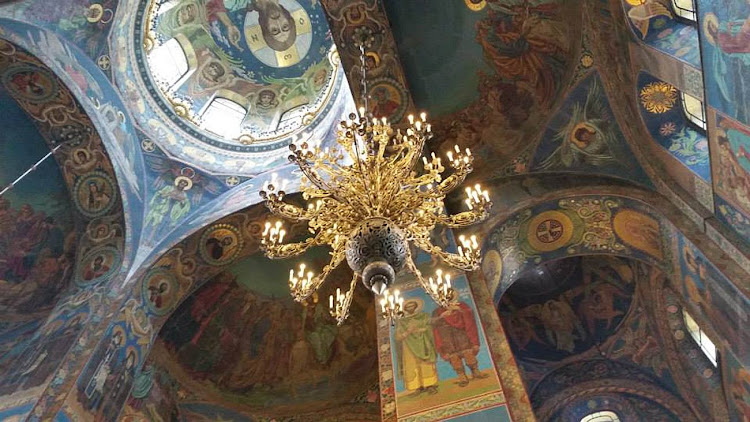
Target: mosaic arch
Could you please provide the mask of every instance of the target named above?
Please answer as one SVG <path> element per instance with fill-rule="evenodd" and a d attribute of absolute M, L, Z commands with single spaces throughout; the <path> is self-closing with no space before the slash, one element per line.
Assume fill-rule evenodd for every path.
<path fill-rule="evenodd" d="M 113 79 L 129 105 L 141 113 L 134 116 L 138 125 L 169 155 L 210 173 L 242 176 L 255 175 L 286 162 L 286 148 L 294 139 L 305 139 L 317 142 L 332 137 L 332 129 L 344 113 L 353 109 L 353 103 L 320 3 L 291 0 L 256 0 L 227 3 L 215 0 L 184 0 L 175 2 L 124 2 L 119 9 L 137 9 L 136 13 L 118 15 L 118 23 L 112 31 Z M 209 130 L 207 125 L 217 117 L 209 117 L 217 100 L 230 106 L 219 114 L 236 116 L 234 133 L 217 134 L 217 129 Z M 185 66 L 165 72 L 165 66 L 179 62 Z"/>
<path fill-rule="evenodd" d="M 13 19 L 4 18 L 0 18 L 0 37 L 13 43 L 34 55 L 64 83 L 73 98 L 81 100 L 78 104 L 78 110 L 86 113 L 96 134 L 104 149 L 114 171 L 111 178 L 117 180 L 118 194 L 122 196 L 121 201 L 126 225 L 129 229 L 124 233 L 130 245 L 137 243 L 141 222 L 139 216 L 145 194 L 143 180 L 139 177 L 143 172 L 143 163 L 137 142 L 128 142 L 136 138 L 133 122 L 116 89 L 96 62 L 84 53 L 74 42 L 46 29 L 51 24 L 29 23 L 14 19 L 27 19 L 22 15 L 23 7 L 30 6 L 33 2 L 14 3 L 10 10 L 18 10 Z M 128 255 L 134 251 L 134 247 L 126 251 Z M 115 213 L 119 206 L 110 210 Z"/>
<path fill-rule="evenodd" d="M 82 347 L 77 341 L 92 313 L 102 302 L 102 294 L 97 289 L 110 283 L 120 269 L 125 235 L 123 209 L 112 161 L 94 124 L 70 90 L 52 70 L 17 44 L 0 39 L 0 99 L 3 103 L 4 117 L 14 121 L 2 135 L 4 147 L 20 138 L 26 140 L 23 146 L 16 145 L 1 155 L 14 161 L 3 164 L 2 184 L 9 182 L 53 147 L 59 147 L 55 155 L 27 177 L 7 196 L 3 196 L 0 208 L 3 221 L 2 264 L 3 309 L 13 314 L 14 322 L 1 315 L 3 329 L 0 335 L 1 365 L 5 374 L 0 383 L 0 393 L 15 400 L 30 396 L 38 397 L 71 348 Z M 14 297 L 14 309 L 4 300 Z"/>

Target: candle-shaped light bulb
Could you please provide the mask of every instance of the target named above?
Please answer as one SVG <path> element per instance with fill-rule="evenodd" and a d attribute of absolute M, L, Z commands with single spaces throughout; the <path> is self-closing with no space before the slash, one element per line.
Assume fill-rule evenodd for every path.
<path fill-rule="evenodd" d="M 409 123 L 413 125 L 414 123 L 414 116 L 410 114 L 409 116 L 408 114 L 408 117 Z"/>
<path fill-rule="evenodd" d="M 426 120 L 427 115 L 426 112 L 422 112 L 420 115 L 420 118 L 424 123 Z"/>
<path fill-rule="evenodd" d="M 333 311 L 334 307 L 334 299 L 333 295 L 330 295 L 329 298 L 329 306 Z"/>

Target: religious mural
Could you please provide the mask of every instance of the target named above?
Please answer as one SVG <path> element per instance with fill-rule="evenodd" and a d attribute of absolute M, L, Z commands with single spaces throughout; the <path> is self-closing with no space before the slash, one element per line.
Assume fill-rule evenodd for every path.
<path fill-rule="evenodd" d="M 44 27 L 59 31 L 72 41 L 94 60 L 104 57 L 108 57 L 109 48 L 106 39 L 112 24 L 118 6 L 119 0 L 107 0 L 96 2 L 84 0 L 65 0 L 55 3 L 55 13 L 50 13 L 49 3 L 43 0 L 28 1 L 21 5 L 19 12 L 27 19 L 34 21 Z"/>
<path fill-rule="evenodd" d="M 715 113 L 715 124 L 711 129 L 712 142 L 716 149 L 715 158 L 715 188 L 717 195 L 717 215 L 738 233 L 747 240 L 749 239 L 750 211 L 750 129 L 736 121 L 717 113 Z"/>
<path fill-rule="evenodd" d="M 147 211 L 144 218 L 144 228 L 147 230 L 143 241 L 148 244 L 155 244 L 176 227 L 203 202 L 215 198 L 221 193 L 227 190 L 227 186 L 216 179 L 181 163 L 169 160 L 155 145 L 153 151 L 145 153 L 146 167 L 155 175 L 152 183 L 153 195 L 148 204 Z"/>
<path fill-rule="evenodd" d="M 688 301 L 690 310 L 698 311 L 700 316 L 711 323 L 716 331 L 726 339 L 734 353 L 746 367 L 750 367 L 750 334 L 746 329 L 750 315 L 750 302 L 737 289 L 691 242 L 681 235 L 676 235 L 673 239 L 673 247 L 679 251 L 676 270 L 681 284 L 681 293 Z"/>
<path fill-rule="evenodd" d="M 55 372 L 64 354 L 76 341 L 89 317 L 88 313 L 97 300 L 92 300 L 93 292 L 81 292 L 67 298 L 57 306 L 53 314 L 31 337 L 16 339 L 14 344 L 0 356 L 0 370 L 4 375 L 0 382 L 0 394 L 9 395 L 13 392 L 37 387 L 49 381 L 49 377 Z"/>
<path fill-rule="evenodd" d="M 731 422 L 744 422 L 750 420 L 750 370 L 747 365 L 743 366 L 733 354 L 730 352 L 722 356 L 724 372 L 726 379 L 726 385 L 731 418 Z"/>
<path fill-rule="evenodd" d="M 645 43 L 669 55 L 698 68 L 701 66 L 698 30 L 695 27 L 681 20 L 675 14 L 669 1 L 659 0 L 622 0 L 623 6 L 634 33 Z"/>
<path fill-rule="evenodd" d="M 750 88 L 746 85 L 747 75 L 750 70 L 750 4 L 742 0 L 706 0 L 700 2 L 699 17 L 702 34 L 701 43 L 707 104 L 724 114 L 745 124 L 750 124 Z"/>
<path fill-rule="evenodd" d="M 502 391 L 498 380 L 472 296 L 464 277 L 459 277 L 452 284 L 458 295 L 455 301 L 446 308 L 439 307 L 419 286 L 409 287 L 405 285 L 401 287 L 405 316 L 395 322 L 390 331 L 396 402 L 400 419 L 430 410 L 433 417 L 446 417 L 460 413 L 461 403 L 474 398 L 483 397 L 485 401 L 479 401 L 475 410 L 504 402 L 496 395 Z"/>
<path fill-rule="evenodd" d="M 632 257 L 659 265 L 663 258 L 659 219 L 641 203 L 623 198 L 590 196 L 564 199 L 538 205 L 520 212 L 488 232 L 482 250 L 482 272 L 496 303 L 511 285 L 516 276 L 540 263 L 573 255 L 588 254 L 614 254 Z"/>
<path fill-rule="evenodd" d="M 34 181 L 27 179 L 22 181 L 0 197 L 0 321 L 7 324 L 20 323 L 42 317 L 50 310 L 61 290 L 66 287 L 72 275 L 75 258 L 76 236 L 71 208 L 72 204 L 63 175 L 54 160 L 47 160 L 34 172 Z M 0 154 L 5 162 L 0 167 L 0 184 L 3 188 L 12 182 L 38 160 L 48 153 L 49 149 L 33 121 L 10 96 L 4 87 L 0 85 L 0 106 L 4 130 L 0 134 Z M 1 79 L 21 89 L 26 86 L 16 71 L 16 79 L 6 77 Z M 41 75 L 30 68 L 26 74 L 32 82 L 34 75 Z M 55 85 L 47 85 L 48 91 Z M 2 332 L 12 327 L 3 327 Z"/>
<path fill-rule="evenodd" d="M 499 311 L 513 351 L 517 358 L 535 361 L 556 361 L 582 352 L 604 342 L 617 330 L 629 311 L 635 290 L 636 270 L 634 263 L 616 257 L 575 257 L 565 259 L 555 264 L 552 285 L 547 291 L 532 290 L 523 277 L 535 278 L 533 272 L 521 276 L 501 299 Z"/>
<path fill-rule="evenodd" d="M 255 255 L 237 262 L 205 284 L 183 302 L 162 328 L 153 360 L 160 365 L 166 365 L 172 376 L 192 391 L 207 389 L 221 402 L 250 411 L 292 415 L 324 408 L 333 403 L 346 403 L 359 393 L 364 380 L 376 381 L 376 374 L 374 310 L 365 291 L 356 294 L 352 306 L 352 322 L 338 326 L 329 314 L 327 301 L 319 300 L 317 295 L 303 306 L 294 302 L 288 292 L 286 265 L 272 265 L 263 256 Z M 343 268 L 334 279 L 350 279 Z M 217 234 L 222 228 L 218 226 L 206 233 Z M 326 258 L 321 255 L 313 258 L 317 261 Z"/>
<path fill-rule="evenodd" d="M 311 123 L 329 103 L 337 77 L 338 61 L 320 4 L 294 0 L 246 0 L 242 1 L 202 0 L 184 0 L 164 6 L 156 3 L 151 6 L 145 33 L 146 47 L 152 75 L 169 102 L 176 104 L 185 99 L 186 116 L 198 117 L 214 97 L 231 99 L 244 108 L 240 141 L 247 144 L 286 136 Z M 181 52 L 185 68 L 173 76 L 168 67 L 173 64 L 154 61 L 165 53 L 165 48 Z M 168 45 L 175 42 L 179 46 L 176 50 Z"/>
<path fill-rule="evenodd" d="M 750 366 L 750 336 L 744 328 L 747 324 L 750 313 L 750 302 L 737 289 L 691 242 L 681 235 L 676 235 L 673 241 L 673 245 L 679 252 L 676 269 L 679 276 L 683 295 L 688 301 L 691 310 L 698 311 L 704 319 L 711 322 L 716 330 L 728 341 L 737 357 L 746 365 Z"/>
<path fill-rule="evenodd" d="M 642 118 L 651 135 L 651 138 L 689 169 L 707 182 L 711 181 L 708 141 L 704 133 L 700 131 L 688 121 L 682 108 L 679 92 L 675 87 L 642 71 L 638 76 L 639 106 Z"/>
<path fill-rule="evenodd" d="M 546 130 L 541 143 L 535 154 L 531 167 L 536 171 L 593 172 L 631 180 L 637 183 L 649 186 L 650 182 L 640 166 L 634 158 L 615 119 L 598 73 L 590 75 L 577 86 L 565 100 L 566 104 L 553 118 Z"/>
<path fill-rule="evenodd" d="M 509 1 L 465 2 L 441 1 L 429 10 L 409 2 L 387 2 L 388 15 L 392 21 L 399 23 L 394 32 L 415 102 L 437 116 L 433 118 L 435 131 L 444 137 L 435 150 L 452 148 L 454 144 L 471 148 L 481 166 L 474 173 L 502 175 L 505 166 L 526 147 L 525 137 L 536 131 L 543 112 L 548 111 L 564 87 L 566 75 L 574 62 L 569 58 L 580 42 L 577 22 L 581 19 L 578 5 L 557 0 L 525 1 Z M 474 29 L 476 42 L 465 36 L 446 37 L 445 30 L 458 31 L 462 34 Z"/>

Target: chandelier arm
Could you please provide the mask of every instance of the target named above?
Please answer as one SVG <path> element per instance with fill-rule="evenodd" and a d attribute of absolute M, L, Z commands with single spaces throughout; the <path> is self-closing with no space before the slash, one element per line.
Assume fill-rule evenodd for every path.
<path fill-rule="evenodd" d="M 423 289 L 434 301 L 442 306 L 442 302 L 439 298 L 435 297 L 431 288 L 430 287 L 428 281 L 424 277 L 414 261 L 410 252 L 407 256 L 406 265 L 406 270 L 414 275 L 417 280 L 420 284 Z"/>
<path fill-rule="evenodd" d="M 461 255 L 448 252 L 437 246 L 433 245 L 427 237 L 419 236 L 414 239 L 415 245 L 424 251 L 439 258 L 448 265 L 459 270 L 466 271 L 473 271 L 479 268 L 479 262 L 478 251 L 474 251 L 469 255 Z"/>
<path fill-rule="evenodd" d="M 490 216 L 486 209 L 482 208 L 476 208 L 471 210 L 462 212 L 454 215 L 438 215 L 436 218 L 436 223 L 449 228 L 463 228 L 486 220 Z"/>
<path fill-rule="evenodd" d="M 463 183 L 470 172 L 464 169 L 456 169 L 456 171 L 441 181 L 437 189 L 440 193 L 444 195 L 450 193 Z"/>
<path fill-rule="evenodd" d="M 349 315 L 350 308 L 353 297 L 354 292 L 356 288 L 358 277 L 357 273 L 355 272 L 352 277 L 349 288 L 343 299 L 342 303 L 335 303 L 335 309 L 331 310 L 332 315 L 336 320 L 338 326 L 342 325 Z"/>
<path fill-rule="evenodd" d="M 261 244 L 261 247 L 269 258 L 274 259 L 284 259 L 299 255 L 303 253 L 311 247 L 323 244 L 319 239 L 320 235 L 308 238 L 301 242 L 284 244 Z"/>
<path fill-rule="evenodd" d="M 267 200 L 266 203 L 267 208 L 273 213 L 286 219 L 297 222 L 302 221 L 307 221 L 313 218 L 314 214 L 298 206 L 287 203 L 282 200 Z"/>

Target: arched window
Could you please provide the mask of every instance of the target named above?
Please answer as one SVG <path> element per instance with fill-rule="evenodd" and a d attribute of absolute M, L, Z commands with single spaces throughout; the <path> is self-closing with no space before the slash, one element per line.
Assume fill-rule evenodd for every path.
<path fill-rule="evenodd" d="M 599 411 L 589 414 L 582 418 L 580 422 L 620 422 L 620 420 L 616 413 L 609 411 Z"/>
<path fill-rule="evenodd" d="M 683 316 L 687 329 L 691 336 L 700 347 L 704 354 L 711 362 L 715 366 L 717 366 L 717 352 L 715 344 L 713 342 L 700 327 L 688 312 L 683 309 Z"/>
<path fill-rule="evenodd" d="M 246 109 L 241 105 L 228 99 L 217 97 L 212 100 L 205 110 L 201 117 L 202 122 L 201 126 L 205 129 L 221 137 L 229 139 L 235 139 L 240 135 L 242 122 L 246 114 Z"/>
<path fill-rule="evenodd" d="M 692 123 L 703 130 L 705 133 L 706 127 L 706 117 L 705 108 L 703 102 L 696 98 L 681 91 L 681 105 L 686 118 Z"/>
<path fill-rule="evenodd" d="M 175 85 L 188 71 L 189 67 L 186 55 L 182 47 L 176 38 L 172 38 L 163 44 L 153 49 L 148 56 L 152 71 L 156 80 L 165 84 L 167 90 L 172 89 Z"/>
<path fill-rule="evenodd" d="M 672 0 L 672 7 L 674 11 L 677 16 L 690 21 L 696 22 L 696 14 L 694 0 Z"/>

